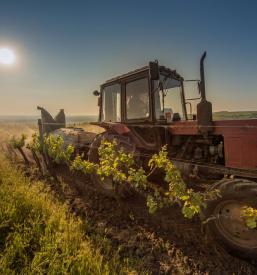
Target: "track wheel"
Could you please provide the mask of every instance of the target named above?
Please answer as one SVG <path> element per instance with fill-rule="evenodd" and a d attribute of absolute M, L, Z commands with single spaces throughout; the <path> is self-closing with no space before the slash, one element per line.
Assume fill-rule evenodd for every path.
<path fill-rule="evenodd" d="M 231 253 L 243 258 L 255 261 L 257 260 L 257 229 L 249 229 L 246 225 L 244 220 L 241 216 L 241 211 L 244 206 L 249 206 L 257 209 L 257 183 L 252 181 L 241 179 L 225 179 L 218 182 L 211 187 L 211 189 L 220 189 L 221 197 L 208 202 L 207 207 L 204 213 L 204 219 L 206 221 L 207 232 Z"/>
<path fill-rule="evenodd" d="M 102 140 L 112 141 L 115 139 L 117 143 L 117 149 L 123 148 L 126 153 L 135 154 L 136 150 L 135 144 L 131 141 L 129 137 L 121 136 L 121 135 L 105 132 L 104 133 L 97 135 L 94 139 L 90 146 L 88 154 L 88 160 L 95 163 L 99 163 L 99 158 L 98 149 L 101 144 Z M 118 196 L 123 197 L 127 196 L 131 191 L 128 185 L 119 185 L 115 184 L 111 178 L 106 178 L 103 182 L 98 175 L 92 173 L 91 179 L 96 187 L 98 191 L 99 191 L 105 195 L 110 197 L 114 197 Z"/>

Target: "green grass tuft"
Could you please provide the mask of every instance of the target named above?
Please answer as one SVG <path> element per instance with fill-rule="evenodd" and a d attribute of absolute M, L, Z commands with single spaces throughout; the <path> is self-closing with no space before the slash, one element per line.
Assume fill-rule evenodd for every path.
<path fill-rule="evenodd" d="M 6 160 L 0 157 L 0 274 L 89 274 L 113 274 L 117 272 L 112 269 L 113 264 L 106 262 L 100 252 L 92 247 L 90 240 L 83 232 L 83 226 L 81 220 L 70 214 L 67 207 L 55 199 L 40 181 L 31 183 L 21 172 L 17 170 Z M 126 268 L 121 267 L 118 273 L 126 273 Z"/>

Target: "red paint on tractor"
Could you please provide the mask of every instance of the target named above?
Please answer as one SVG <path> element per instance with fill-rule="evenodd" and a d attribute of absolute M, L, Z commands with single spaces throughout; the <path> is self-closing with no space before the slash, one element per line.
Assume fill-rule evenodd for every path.
<path fill-rule="evenodd" d="M 248 120 L 233 120 L 213 121 L 213 135 L 222 135 L 224 138 L 225 164 L 226 167 L 234 168 L 249 169 L 257 169 L 257 119 L 250 119 Z M 196 121 L 179 121 L 173 123 L 170 127 L 171 135 L 199 135 L 198 126 Z"/>

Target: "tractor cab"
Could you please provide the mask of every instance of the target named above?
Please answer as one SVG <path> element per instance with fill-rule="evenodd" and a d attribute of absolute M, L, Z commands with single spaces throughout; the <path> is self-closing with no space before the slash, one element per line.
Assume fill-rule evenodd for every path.
<path fill-rule="evenodd" d="M 99 122 L 130 123 L 165 124 L 175 121 L 187 119 L 186 108 L 183 84 L 183 79 L 178 73 L 163 66 L 159 66 L 157 62 L 150 62 L 149 65 L 128 73 L 109 80 L 102 85 L 101 88 L 100 93 L 96 92 L 94 94 L 99 96 L 99 105 L 100 109 L 99 116 Z"/>
<path fill-rule="evenodd" d="M 200 62 L 200 80 L 188 80 L 191 81 L 197 81 L 200 97 L 185 99 L 184 86 L 185 79 L 174 70 L 159 65 L 157 61 L 153 62 L 149 62 L 148 66 L 136 70 L 109 80 L 104 83 L 101 87 L 100 92 L 96 91 L 93 94 L 99 96 L 99 120 L 98 125 L 106 127 L 117 123 L 130 126 L 135 125 L 143 125 L 147 128 L 152 127 L 151 125 L 158 125 L 162 127 L 165 125 L 177 125 L 185 122 L 190 123 L 188 120 L 195 120 L 198 133 L 207 136 L 213 131 L 212 104 L 206 100 L 204 69 L 204 60 L 206 56 L 206 51 L 202 56 Z M 196 116 L 192 114 L 192 107 L 191 100 L 200 100 L 196 107 Z M 189 105 L 190 110 L 188 115 L 186 105 Z"/>

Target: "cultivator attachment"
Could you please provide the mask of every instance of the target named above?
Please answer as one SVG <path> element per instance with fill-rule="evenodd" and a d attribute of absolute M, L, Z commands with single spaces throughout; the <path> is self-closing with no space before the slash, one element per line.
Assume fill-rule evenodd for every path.
<path fill-rule="evenodd" d="M 96 135 L 95 133 L 90 132 L 86 131 L 82 128 L 76 127 L 66 127 L 66 121 L 65 114 L 63 109 L 61 109 L 54 119 L 51 114 L 42 107 L 37 107 L 37 109 L 41 111 L 41 117 L 38 121 L 39 130 L 41 142 L 43 142 L 44 136 L 50 134 L 56 137 L 61 137 L 64 142 L 64 146 L 72 145 L 75 149 L 76 152 L 84 152 L 84 153 L 88 151 L 89 146 Z"/>
<path fill-rule="evenodd" d="M 47 134 L 57 129 L 66 127 L 66 121 L 65 114 L 63 109 L 60 109 L 59 113 L 53 118 L 50 113 L 43 108 L 38 106 L 37 109 L 41 111 L 41 119 L 38 121 L 40 133 L 42 133 L 42 135 Z"/>

